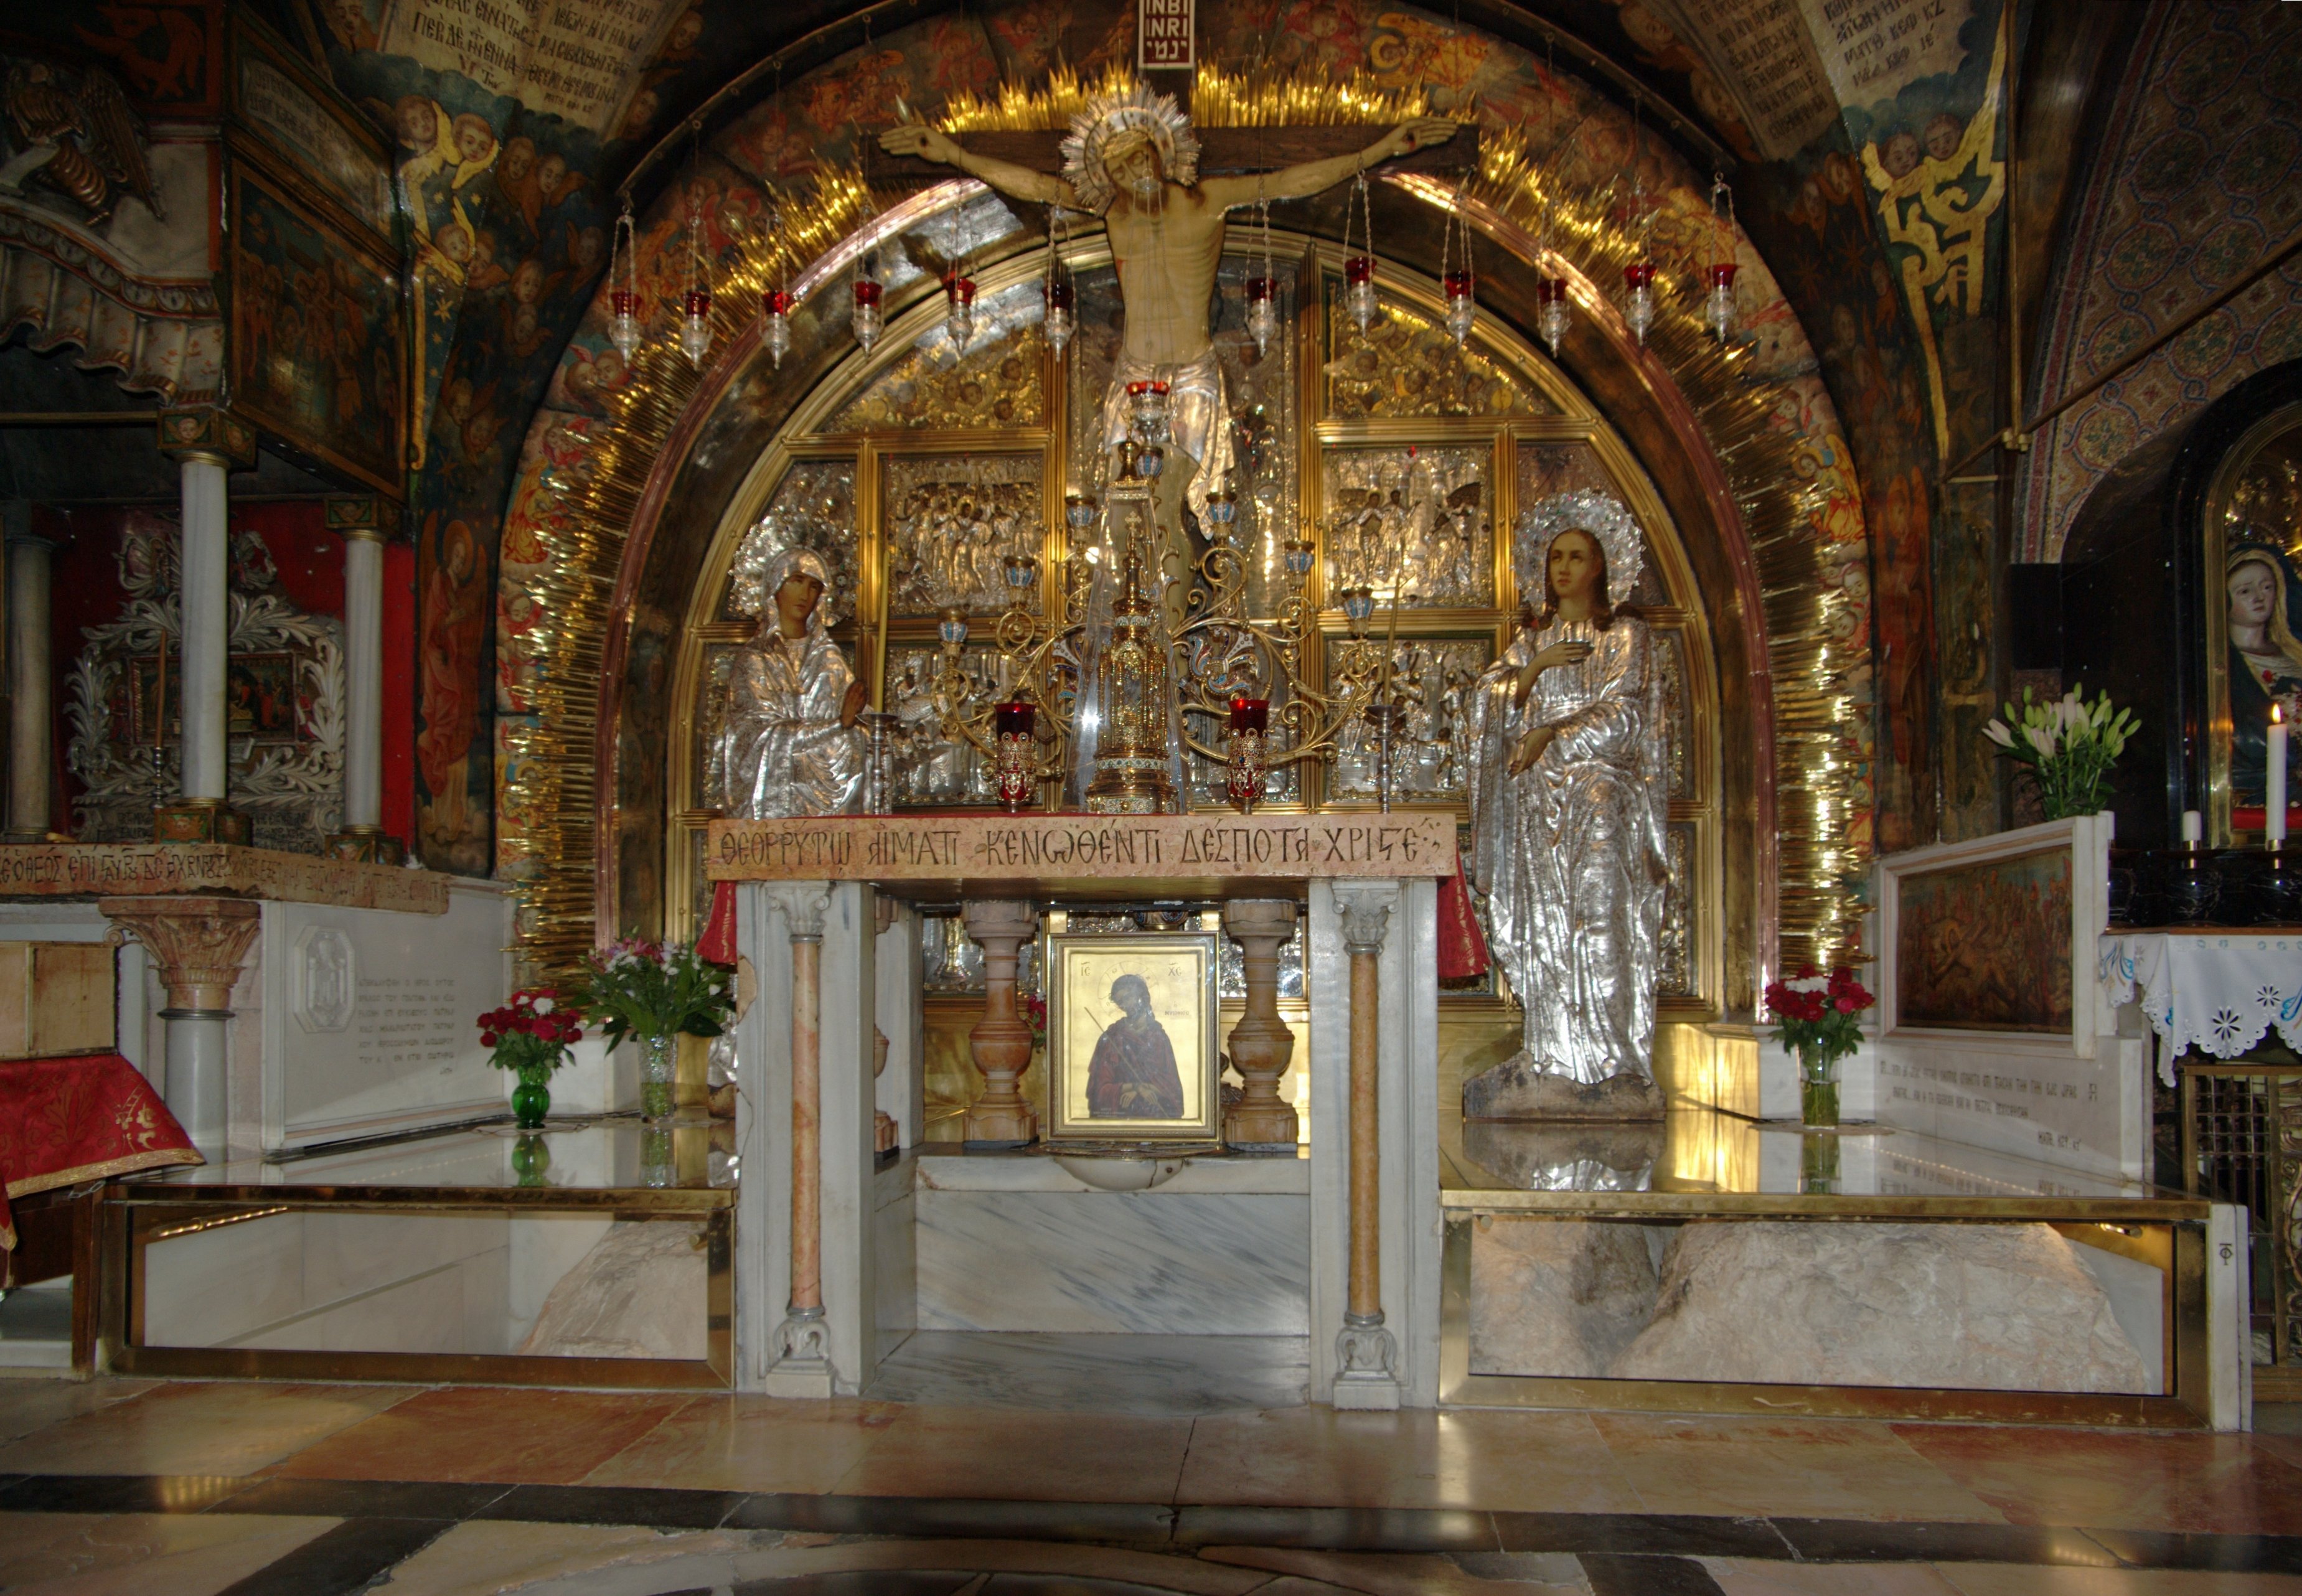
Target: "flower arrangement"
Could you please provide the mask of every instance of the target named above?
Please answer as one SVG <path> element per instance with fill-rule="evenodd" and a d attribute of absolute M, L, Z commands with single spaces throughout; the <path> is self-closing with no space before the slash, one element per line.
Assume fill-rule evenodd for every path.
<path fill-rule="evenodd" d="M 2108 772 L 2139 725 L 2130 711 L 2116 710 L 2105 692 L 2090 706 L 2084 701 L 2081 684 L 2058 700 L 2038 700 L 2026 687 L 2020 711 L 2012 701 L 2003 705 L 2005 719 L 1992 718 L 1982 734 L 2003 752 L 2021 762 L 2039 793 L 2047 820 L 2097 813 L 2108 801 Z"/>
<path fill-rule="evenodd" d="M 1045 1046 L 1049 1007 L 1044 995 L 1026 994 L 1019 996 L 1017 1002 L 1021 1016 L 1031 1028 L 1035 1047 Z"/>
<path fill-rule="evenodd" d="M 642 1044 L 642 1114 L 649 1120 L 662 1120 L 672 1113 L 673 1038 L 681 1033 L 708 1037 L 720 1035 L 735 1006 L 728 971 L 701 958 L 692 944 L 657 944 L 632 936 L 587 957 L 581 1005 L 614 1046 L 631 1037 Z"/>
<path fill-rule="evenodd" d="M 513 1091 L 512 1105 L 517 1122 L 524 1129 L 540 1128 L 549 1107 L 548 1082 L 551 1074 L 568 1061 L 568 1046 L 583 1038 L 576 1012 L 562 1007 L 559 994 L 550 987 L 516 991 L 507 1004 L 478 1016 L 482 1045 L 491 1049 L 493 1066 L 517 1071 L 520 1083 Z"/>
<path fill-rule="evenodd" d="M 1860 983 L 1852 966 L 1840 965 L 1825 976 L 1808 964 L 1794 979 L 1769 983 L 1765 991 L 1765 1002 L 1779 1021 L 1774 1035 L 1786 1054 L 1794 1054 L 1801 1061 L 1802 1121 L 1809 1125 L 1831 1126 L 1837 1124 L 1837 1062 L 1855 1053 L 1861 1042 L 1858 1016 L 1876 1004 L 1875 996 Z"/>

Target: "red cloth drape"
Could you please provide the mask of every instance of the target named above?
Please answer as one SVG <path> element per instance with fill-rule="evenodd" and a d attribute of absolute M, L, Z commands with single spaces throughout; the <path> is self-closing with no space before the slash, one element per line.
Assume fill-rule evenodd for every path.
<path fill-rule="evenodd" d="M 1441 979 L 1459 979 L 1482 976 L 1490 967 L 1490 955 L 1477 918 L 1458 853 L 1453 872 L 1440 881 L 1437 906 L 1438 931 L 1438 974 Z"/>
<path fill-rule="evenodd" d="M 738 958 L 735 917 L 735 882 L 724 880 L 715 883 L 710 912 L 704 930 L 695 947 L 700 958 L 714 963 L 733 966 Z"/>
<path fill-rule="evenodd" d="M 13 1247 L 16 1238 L 5 1200 L 97 1179 L 172 1164 L 197 1164 L 205 1162 L 146 1079 L 120 1054 L 110 1053 L 0 1062 L 0 1247 Z"/>

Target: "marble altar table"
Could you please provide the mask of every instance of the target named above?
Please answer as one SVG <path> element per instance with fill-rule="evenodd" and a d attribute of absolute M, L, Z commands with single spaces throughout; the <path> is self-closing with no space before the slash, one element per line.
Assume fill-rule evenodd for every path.
<path fill-rule="evenodd" d="M 206 1154 L 303 1147 L 500 1113 L 507 1094 L 506 1077 L 490 1067 L 472 1021 L 509 992 L 510 903 L 504 885 L 415 869 L 231 845 L 33 844 L 0 846 L 0 937 L 122 944 L 119 1050 L 154 1079 L 193 1142 Z"/>
<path fill-rule="evenodd" d="M 1437 881 L 1455 870 L 1455 823 L 1443 815 L 1121 817 L 1030 814 L 717 821 L 706 842 L 707 875 L 737 885 L 737 945 L 754 969 L 760 996 L 737 1025 L 743 1161 L 735 1316 L 738 1387 L 821 1398 L 865 1388 L 886 1349 L 917 1325 L 987 1319 L 1021 1330 L 1077 1323 L 1192 1323 L 1203 1332 L 1273 1326 L 1308 1326 L 1314 1399 L 1343 1407 L 1434 1406 L 1438 1399 Z M 912 903 L 962 903 L 969 933 L 985 947 L 987 1001 L 971 1044 L 987 1088 L 970 1112 L 970 1140 L 1028 1145 L 1038 1133 L 1035 1111 L 1012 1090 L 1030 1047 L 1013 1005 L 1016 955 L 1049 903 L 1299 902 L 1307 914 L 1311 1154 L 1282 1172 L 1222 1159 L 1163 1190 L 1111 1194 L 1053 1176 L 1029 1151 L 920 1157 L 900 1177 L 874 1165 L 872 1033 L 903 1022 L 877 972 L 882 957 L 918 955 L 909 925 L 883 931 L 873 903 L 883 895 Z M 1003 1306 L 954 1284 L 959 1269 L 1046 1282 L 1063 1245 L 1094 1253 L 1097 1237 L 1134 1239 L 1177 1273 L 1172 1320 L 1137 1286 L 1086 1287 L 1086 1301 L 1027 1286 Z M 1226 1320 L 1202 1298 L 1242 1256 L 1213 1257 L 1205 1202 L 1238 1205 L 1271 1270 L 1264 1318 Z M 991 1228 L 970 1250 L 937 1216 L 972 1204 Z M 1260 940 L 1270 928 L 1248 915 L 1226 928 Z M 1196 1187 L 1245 1181 L 1225 1195 Z"/>

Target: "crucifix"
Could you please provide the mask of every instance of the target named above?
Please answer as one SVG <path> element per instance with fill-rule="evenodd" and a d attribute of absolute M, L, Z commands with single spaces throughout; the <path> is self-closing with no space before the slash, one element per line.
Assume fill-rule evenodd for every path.
<path fill-rule="evenodd" d="M 1226 130 L 1226 156 L 1244 155 L 1248 139 L 1296 160 L 1266 171 L 1249 167 L 1201 178 L 1202 142 L 1172 97 L 1138 85 L 1125 92 L 1096 96 L 1060 142 L 1060 174 L 1023 162 L 1053 154 L 1051 134 L 973 135 L 964 142 L 916 122 L 888 130 L 879 140 L 888 154 L 956 169 L 1012 197 L 1097 214 L 1105 221 L 1125 311 L 1122 349 L 1101 406 L 1099 435 L 1106 456 L 1126 441 L 1130 383 L 1167 383 L 1171 433 L 1185 458 L 1176 472 L 1183 491 L 1158 494 L 1162 565 L 1172 580 L 1185 568 L 1188 543 L 1180 523 L 1183 504 L 1203 517 L 1208 495 L 1225 483 L 1232 466 L 1229 408 L 1209 324 L 1209 308 L 1231 211 L 1267 202 L 1311 197 L 1384 163 L 1453 140 L 1460 125 L 1447 117 L 1412 118 L 1368 145 L 1363 130 L 1341 127 Z"/>

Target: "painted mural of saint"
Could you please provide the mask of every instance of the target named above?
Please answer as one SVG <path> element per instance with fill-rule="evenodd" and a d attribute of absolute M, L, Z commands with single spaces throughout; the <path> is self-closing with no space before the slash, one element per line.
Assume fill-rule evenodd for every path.
<path fill-rule="evenodd" d="M 2259 805 L 2264 802 L 2266 780 L 2267 730 L 2272 704 L 2278 704 L 2289 727 L 2302 721 L 2302 644 L 2292 629 L 2291 609 L 2297 584 L 2279 550 L 2261 544 L 2243 544 L 2231 551 L 2226 563 L 2226 594 L 2228 602 L 2229 688 L 2231 728 L 2231 779 L 2233 800 L 2243 805 Z"/>
<path fill-rule="evenodd" d="M 448 523 L 424 593 L 420 681 L 422 730 L 416 742 L 418 764 L 428 798 L 427 832 L 443 843 L 462 839 L 466 828 L 468 754 L 478 727 L 481 647 L 490 609 L 476 543 L 468 525 L 459 519 Z"/>
<path fill-rule="evenodd" d="M 1180 1119 L 1185 1116 L 1184 1093 L 1171 1038 L 1155 1014 L 1147 985 L 1140 976 L 1127 973 L 1115 979 L 1109 995 L 1122 1014 L 1098 1037 L 1090 1063 L 1086 1089 L 1090 1117 L 1113 1119 Z"/>

